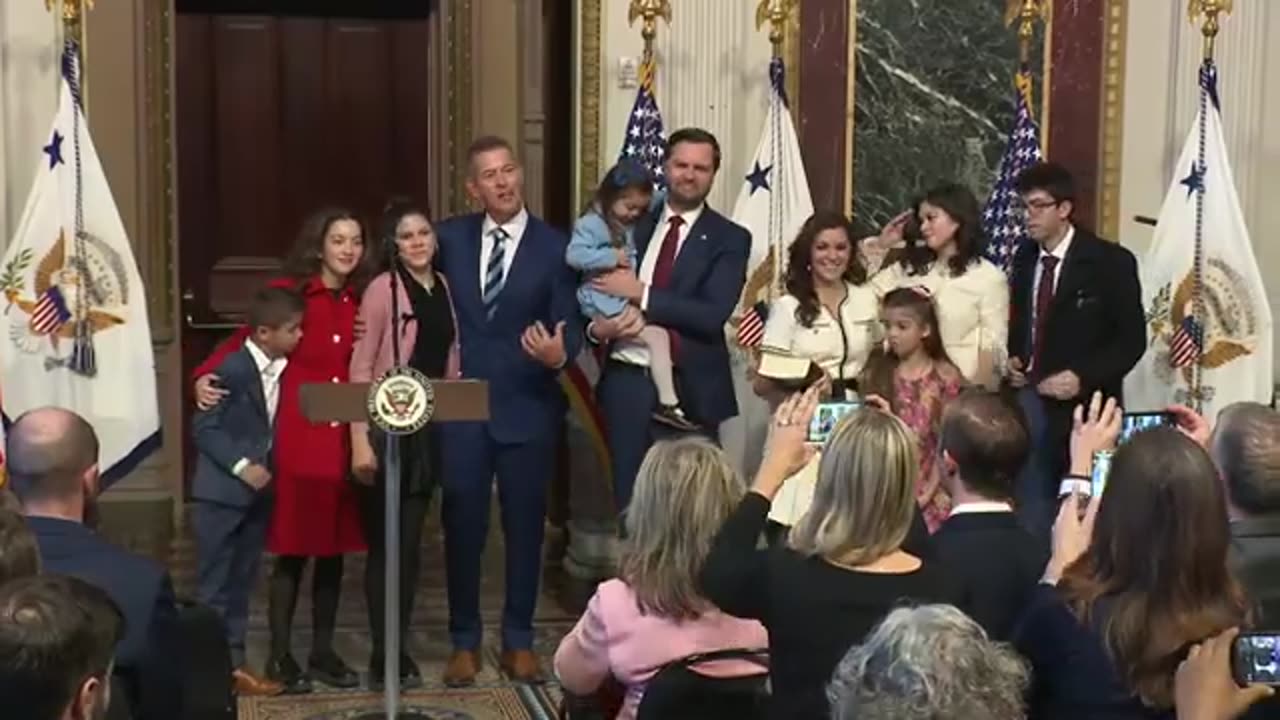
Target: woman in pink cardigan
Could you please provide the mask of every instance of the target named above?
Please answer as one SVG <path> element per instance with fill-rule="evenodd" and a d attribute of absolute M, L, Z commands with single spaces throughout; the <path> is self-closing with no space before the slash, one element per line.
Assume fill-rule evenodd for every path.
<path fill-rule="evenodd" d="M 350 367 L 351 382 L 371 382 L 394 365 L 392 334 L 392 273 L 396 273 L 398 301 L 400 363 L 415 368 L 431 378 L 457 379 L 460 375 L 456 322 L 448 286 L 433 266 L 438 240 L 425 212 L 410 203 L 394 201 L 384 213 L 380 237 L 394 237 L 398 262 L 377 276 L 364 291 L 356 324 L 358 330 Z M 401 480 L 402 494 L 400 554 L 400 657 L 398 671 L 402 688 L 421 685 L 421 673 L 407 653 L 406 636 L 417 584 L 420 538 L 430 499 L 440 476 L 439 450 L 434 432 L 430 427 L 401 439 Z M 364 583 L 373 645 L 369 671 L 371 689 L 380 689 L 384 680 L 384 575 L 385 571 L 384 524 L 385 479 L 380 465 L 386 437 L 366 423 L 351 423 L 352 471 L 359 486 L 364 532 L 369 549 Z"/>
<path fill-rule="evenodd" d="M 720 449 L 699 436 L 656 443 L 644 458 L 625 517 L 626 534 L 619 562 L 619 577 L 600 584 L 578 624 L 561 642 L 554 658 L 555 673 L 566 690 L 577 695 L 591 695 L 611 676 L 627 688 L 618 719 L 634 719 L 648 681 L 666 664 L 688 656 L 724 649 L 765 649 L 768 643 L 766 631 L 757 621 L 737 619 L 720 611 L 698 593 L 696 580 L 718 530 L 745 493 L 745 486 Z M 763 668 L 749 661 L 724 660 L 697 669 L 713 678 L 761 674 Z"/>

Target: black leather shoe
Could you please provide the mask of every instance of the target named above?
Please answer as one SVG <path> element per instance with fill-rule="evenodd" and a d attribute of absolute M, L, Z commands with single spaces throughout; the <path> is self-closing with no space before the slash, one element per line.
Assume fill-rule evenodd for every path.
<path fill-rule="evenodd" d="M 290 653 L 280 657 L 274 658 L 267 664 L 266 673 L 268 678 L 280 683 L 284 686 L 283 694 L 303 694 L 310 693 L 313 689 L 311 679 L 302 669 Z"/>
<path fill-rule="evenodd" d="M 349 666 L 332 649 L 311 654 L 308 661 L 308 674 L 315 680 L 334 688 L 345 689 L 357 687 L 359 683 L 359 675 Z"/>

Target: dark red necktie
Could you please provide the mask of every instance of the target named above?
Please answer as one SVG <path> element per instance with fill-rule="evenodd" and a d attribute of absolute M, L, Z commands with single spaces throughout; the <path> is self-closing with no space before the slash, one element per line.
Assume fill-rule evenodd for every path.
<path fill-rule="evenodd" d="M 1040 362 L 1040 356 L 1044 343 L 1044 332 L 1047 325 L 1047 318 L 1055 291 L 1055 274 L 1058 258 L 1052 255 L 1044 255 L 1041 259 L 1041 274 L 1036 294 L 1034 326 L 1032 368 L 1038 370 Z"/>
<path fill-rule="evenodd" d="M 678 248 L 680 229 L 685 222 L 680 215 L 672 215 L 668 221 L 668 228 L 662 242 L 651 280 L 651 287 L 658 289 L 667 289 L 670 284 Z M 674 364 L 678 355 L 679 339 L 676 333 L 668 328 L 670 339 L 672 360 Z"/>

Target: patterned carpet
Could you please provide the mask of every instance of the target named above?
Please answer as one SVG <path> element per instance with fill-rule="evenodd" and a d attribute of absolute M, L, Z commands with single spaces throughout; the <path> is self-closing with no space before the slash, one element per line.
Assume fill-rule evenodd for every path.
<path fill-rule="evenodd" d="M 437 510 L 424 529 L 420 589 L 412 620 L 409 652 L 422 669 L 424 687 L 402 693 L 403 710 L 414 710 L 434 720 L 525 720 L 554 718 L 560 695 L 554 682 L 535 688 L 511 684 L 498 671 L 498 633 L 502 602 L 502 550 L 500 526 L 495 516 L 485 557 L 482 590 L 482 614 L 485 624 L 482 670 L 475 688 L 461 690 L 445 688 L 440 678 L 451 649 L 447 633 L 447 606 L 441 537 Z M 319 686 L 309 695 L 240 699 L 238 716 L 243 720 L 345 720 L 382 707 L 382 695 L 364 690 L 339 691 Z M 535 617 L 535 648 L 550 676 L 552 656 L 561 639 L 579 616 L 591 589 L 569 579 L 558 569 L 558 562 L 548 562 Z M 363 589 L 364 555 L 347 558 L 335 643 L 336 651 L 364 677 L 371 651 Z M 251 666 L 262 669 L 268 653 L 265 588 L 270 558 L 264 565 L 252 605 L 247 650 Z M 311 637 L 310 580 L 304 577 L 304 591 L 295 615 L 293 646 L 295 657 L 305 665 Z M 188 537 L 177 544 L 173 568 L 175 584 L 180 595 L 191 595 L 195 557 Z M 560 535 L 548 531 L 547 556 L 558 559 Z"/>

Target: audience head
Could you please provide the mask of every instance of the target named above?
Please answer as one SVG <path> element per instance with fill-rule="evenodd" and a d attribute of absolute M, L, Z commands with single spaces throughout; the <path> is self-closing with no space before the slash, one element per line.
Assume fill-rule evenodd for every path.
<path fill-rule="evenodd" d="M 950 604 L 893 609 L 863 643 L 850 649 L 835 671 L 828 690 L 833 720 L 968 720 L 973 717 L 994 720 L 1020 720 L 1025 717 L 1024 693 L 1029 683 L 1029 671 L 1019 656 L 1005 645 L 991 641 L 977 623 Z"/>
<path fill-rule="evenodd" d="M 854 251 L 850 220 L 840 212 L 829 210 L 818 210 L 804 222 L 790 248 L 786 263 L 785 284 L 787 292 L 799 301 L 795 319 L 802 325 L 811 328 L 819 313 L 820 305 L 816 288 L 846 282 L 860 285 L 866 281 L 867 273 Z"/>
<path fill-rule="evenodd" d="M 92 426 L 79 415 L 62 408 L 46 407 L 31 410 L 19 416 L 9 429 L 6 441 L 8 468 L 11 481 L 28 515 L 48 515 L 81 522 L 93 526 L 96 521 L 96 498 L 99 491 L 98 439 Z"/>
<path fill-rule="evenodd" d="M 932 188 L 914 205 L 924 245 L 910 247 L 904 260 L 914 274 L 923 274 L 930 263 L 940 256 L 948 256 L 947 264 L 950 275 L 961 275 L 970 264 L 979 258 L 983 244 L 978 201 L 969 189 L 957 183 L 946 183 Z"/>
<path fill-rule="evenodd" d="M 631 501 L 625 512 L 626 537 L 623 542 L 619 562 L 619 575 L 635 593 L 642 612 L 677 619 L 694 619 L 708 607 L 697 590 L 697 578 L 715 536 L 745 492 L 745 485 L 720 449 L 706 439 L 690 437 L 656 443 L 646 455 L 638 472 Z"/>
<path fill-rule="evenodd" d="M 647 169 L 638 163 L 630 160 L 622 160 L 612 167 L 605 175 L 596 191 L 593 203 L 615 232 L 621 231 L 636 222 L 642 214 L 648 210 L 654 191 L 653 178 Z"/>
<path fill-rule="evenodd" d="M 1017 188 L 1026 209 L 1026 224 L 1029 235 L 1039 244 L 1054 243 L 1066 233 L 1074 207 L 1076 192 L 1074 180 L 1066 168 L 1056 163 L 1044 162 L 1030 167 L 1021 174 L 1017 182 Z"/>
<path fill-rule="evenodd" d="M 38 574 L 40 566 L 39 550 L 34 535 L 28 527 L 25 519 L 20 513 L 7 509 L 0 509 L 0 586 L 12 580 Z"/>
<path fill-rule="evenodd" d="M 1172 703 L 1172 678 L 1186 645 L 1237 625 L 1245 618 L 1245 603 L 1240 588 L 1228 569 L 1229 530 L 1223 493 L 1213 463 L 1203 448 L 1173 428 L 1152 428 L 1136 435 L 1117 449 L 1087 551 L 1065 571 L 1058 587 L 1077 617 L 1088 623 L 1100 600 L 1107 599 L 1101 626 L 1104 642 L 1122 678 L 1151 707 L 1169 707 Z"/>
<path fill-rule="evenodd" d="M 700 128 L 685 128 L 675 131 L 669 138 L 664 161 L 664 169 L 668 184 L 668 203 L 677 210 L 686 210 L 699 206 L 708 195 L 721 162 L 721 150 L 717 139 L 712 133 Z"/>
<path fill-rule="evenodd" d="M 285 357 L 295 349 L 302 336 L 301 326 L 305 303 L 301 295 L 292 289 L 268 285 L 254 294 L 249 305 L 248 322 L 255 344 L 270 358 Z"/>
<path fill-rule="evenodd" d="M 1235 512 L 1247 515 L 1256 515 L 1280 513 L 1280 413 L 1259 403 L 1242 402 L 1229 405 L 1220 412 L 1209 445 L 1211 455 L 1225 480 L 1228 500 Z"/>
<path fill-rule="evenodd" d="M 102 720 L 110 700 L 110 677 L 115 649 L 123 636 L 124 622 L 121 613 L 104 591 L 76 578 L 49 575 L 20 579 L 0 587 L 0 707 L 4 708 L 4 718 L 15 720 Z"/>
<path fill-rule="evenodd" d="M 919 460 L 916 436 L 897 417 L 870 407 L 846 415 L 837 424 L 824 447 L 811 506 L 790 533 L 788 543 L 796 551 L 806 555 L 819 556 L 840 564 L 852 566 L 870 563 L 898 550 L 905 538 L 912 521 L 916 503 L 914 489 Z"/>
<path fill-rule="evenodd" d="M 517 160 L 512 146 L 506 139 L 490 135 L 478 138 L 468 147 L 468 173 L 466 185 L 469 194 L 495 222 L 504 223 L 512 219 L 524 208 L 523 191 L 523 170 Z"/>
<path fill-rule="evenodd" d="M 1015 478 L 1022 468 L 1029 451 L 1029 435 L 1022 413 L 997 393 L 972 388 L 948 403 L 943 412 L 938 446 L 942 456 L 943 483 L 953 498 L 968 495 L 987 500 L 1005 501 L 1013 497 Z"/>
<path fill-rule="evenodd" d="M 285 265 L 285 272 L 302 282 L 317 276 L 330 287 L 341 287 L 349 284 L 360 289 L 366 277 L 369 258 L 365 248 L 366 238 L 362 222 L 352 213 L 344 208 L 328 207 L 316 211 L 306 218 Z"/>
<path fill-rule="evenodd" d="M 438 242 L 427 212 L 420 206 L 405 198 L 395 198 L 388 202 L 380 219 L 380 236 L 388 246 L 394 241 L 398 259 L 410 272 L 421 273 L 430 270 L 438 248 Z M 390 268 L 389 258 L 384 258 L 382 270 Z"/>

